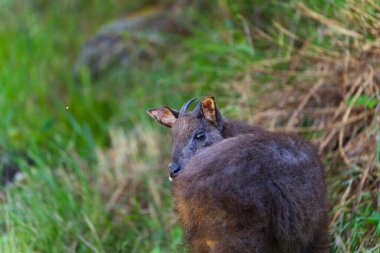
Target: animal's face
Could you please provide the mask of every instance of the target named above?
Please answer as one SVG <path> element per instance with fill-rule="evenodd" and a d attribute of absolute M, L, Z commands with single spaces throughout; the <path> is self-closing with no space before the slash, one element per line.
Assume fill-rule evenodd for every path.
<path fill-rule="evenodd" d="M 172 126 L 172 142 L 173 146 L 172 157 L 172 167 L 178 167 L 177 170 L 185 167 L 190 158 L 207 147 L 217 142 L 222 140 L 221 133 L 217 127 L 203 117 L 198 117 L 192 113 L 185 116 L 180 117 L 176 120 Z M 179 173 L 172 173 L 174 177 Z"/>
<path fill-rule="evenodd" d="M 217 110 L 214 97 L 205 97 L 192 112 L 186 112 L 187 107 L 193 100 L 188 101 L 182 108 L 180 112 L 174 110 L 167 107 L 163 107 L 158 109 L 151 109 L 147 112 L 160 123 L 168 127 L 172 127 L 172 142 L 173 146 L 172 157 L 172 161 L 169 165 L 170 174 L 170 178 L 173 179 L 180 173 L 180 170 L 184 168 L 191 157 L 213 144 L 222 140 L 221 132 L 223 128 L 223 120 L 218 110 Z"/>

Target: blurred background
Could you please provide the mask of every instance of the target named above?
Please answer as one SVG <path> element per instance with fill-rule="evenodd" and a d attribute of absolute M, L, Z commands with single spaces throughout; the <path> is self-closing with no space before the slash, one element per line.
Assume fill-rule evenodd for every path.
<path fill-rule="evenodd" d="M 325 165 L 330 202 L 330 232 L 331 252 L 380 252 L 380 133 L 379 100 L 380 96 L 380 0 L 302 0 L 251 0 L 231 1 L 179 0 L 79 1 L 75 0 L 45 1 L 0 0 L 0 252 L 187 252 L 182 230 L 171 208 L 170 183 L 167 179 L 167 165 L 170 159 L 170 131 L 156 124 L 145 113 L 145 109 L 165 105 L 178 108 L 191 97 L 216 96 L 218 105 L 224 115 L 259 124 L 273 131 L 299 134 L 309 139 L 319 147 Z"/>

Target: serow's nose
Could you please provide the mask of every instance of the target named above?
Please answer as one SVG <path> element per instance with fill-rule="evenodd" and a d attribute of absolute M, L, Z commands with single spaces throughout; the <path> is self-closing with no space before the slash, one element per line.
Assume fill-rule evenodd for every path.
<path fill-rule="evenodd" d="M 176 177 L 177 177 L 181 169 L 179 165 L 176 163 L 173 162 L 169 164 L 169 178 L 171 181 Z"/>

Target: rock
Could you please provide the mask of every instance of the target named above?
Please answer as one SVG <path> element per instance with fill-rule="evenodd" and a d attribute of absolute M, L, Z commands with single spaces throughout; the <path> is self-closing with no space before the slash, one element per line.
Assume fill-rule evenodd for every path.
<path fill-rule="evenodd" d="M 83 68 L 87 68 L 91 77 L 96 79 L 102 73 L 112 67 L 127 67 L 135 60 L 141 58 L 148 58 L 155 57 L 160 50 L 172 44 L 175 40 L 173 35 L 182 35 L 189 34 L 184 24 L 184 19 L 180 18 L 183 7 L 173 6 L 162 6 L 146 8 L 136 12 L 105 25 L 91 38 L 85 43 L 77 60 L 74 69 L 74 74 L 78 77 Z"/>
<path fill-rule="evenodd" d="M 16 164 L 16 160 L 21 159 L 25 159 L 28 164 L 31 165 L 33 164 L 32 160 L 24 153 L 13 154 L 7 153 L 5 153 L 1 152 L 4 153 L 0 155 L 0 187 L 2 187 L 10 185 L 16 181 L 18 181 L 24 178 L 25 176 L 20 169 L 17 163 Z"/>

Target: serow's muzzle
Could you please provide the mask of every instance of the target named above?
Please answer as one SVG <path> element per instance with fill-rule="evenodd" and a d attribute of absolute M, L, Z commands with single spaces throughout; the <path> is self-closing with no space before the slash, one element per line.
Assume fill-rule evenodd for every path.
<path fill-rule="evenodd" d="M 181 169 L 179 165 L 176 163 L 173 162 L 169 164 L 169 180 L 172 181 L 177 177 Z"/>

